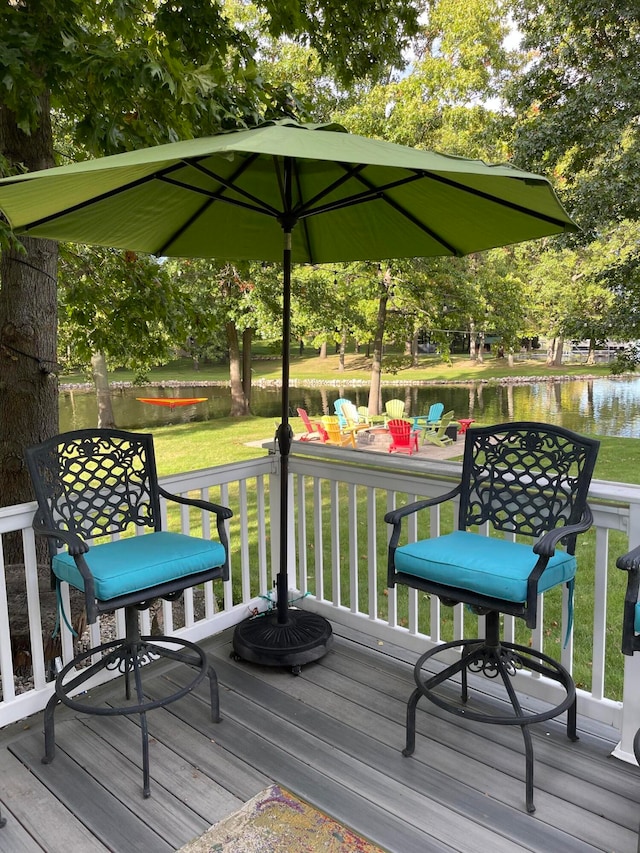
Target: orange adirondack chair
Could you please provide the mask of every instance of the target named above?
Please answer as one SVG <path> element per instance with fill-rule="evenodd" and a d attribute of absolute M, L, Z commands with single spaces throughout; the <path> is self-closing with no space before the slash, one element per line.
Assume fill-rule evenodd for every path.
<path fill-rule="evenodd" d="M 402 419 L 391 419 L 387 424 L 392 440 L 389 448 L 389 452 L 406 452 L 410 455 L 419 450 L 418 439 L 421 430 L 414 430 L 410 422 Z"/>

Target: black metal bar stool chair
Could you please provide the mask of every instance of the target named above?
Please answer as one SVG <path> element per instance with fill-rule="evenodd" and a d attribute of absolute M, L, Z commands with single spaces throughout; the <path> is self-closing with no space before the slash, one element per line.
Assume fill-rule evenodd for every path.
<path fill-rule="evenodd" d="M 640 546 L 638 546 L 619 558 L 616 564 L 619 569 L 626 570 L 628 574 L 623 613 L 622 640 L 622 653 L 631 657 L 635 652 L 640 651 L 640 604 L 638 600 L 640 593 Z M 634 735 L 633 750 L 636 760 L 640 766 L 640 726 Z M 640 831 L 639 829 L 637 851 L 640 853 Z"/>
<path fill-rule="evenodd" d="M 445 605 L 465 604 L 476 614 L 485 616 L 485 637 L 438 644 L 419 657 L 414 669 L 416 688 L 408 701 L 405 756 L 415 751 L 416 705 L 423 695 L 444 710 L 478 722 L 521 727 L 525 745 L 527 811 L 533 812 L 533 747 L 529 726 L 567 712 L 567 735 L 577 741 L 575 687 L 570 674 L 560 663 L 533 648 L 504 641 L 500 638 L 501 613 L 523 618 L 530 629 L 537 625 L 537 595 L 562 583 L 569 587 L 569 629 L 571 624 L 573 587 L 576 568 L 575 549 L 576 537 L 593 524 L 587 496 L 600 442 L 554 426 L 529 421 L 469 429 L 466 436 L 462 475 L 458 486 L 440 497 L 418 501 L 386 514 L 385 520 L 394 526 L 389 544 L 388 587 L 401 584 L 438 596 Z M 419 511 L 455 499 L 459 500 L 457 530 L 448 535 L 402 544 L 403 519 Z M 561 685 L 565 696 L 555 707 L 533 714 L 522 707 L 513 684 L 514 675 L 523 668 L 547 677 Z M 507 693 L 509 711 L 495 715 L 469 707 L 469 672 L 500 679 Z M 459 674 L 461 693 L 459 704 L 439 687 Z M 450 661 L 452 651 L 457 658 L 434 675 L 426 672 L 426 665 L 441 654 Z M 487 524 L 495 535 L 480 535 L 471 528 Z"/>
<path fill-rule="evenodd" d="M 225 521 L 233 515 L 230 509 L 209 502 L 170 494 L 158 484 L 152 436 L 110 429 L 88 429 L 61 434 L 25 452 L 39 507 L 33 522 L 34 531 L 48 538 L 53 581 L 58 585 L 63 581 L 84 592 L 87 621 L 94 624 L 99 614 L 125 608 L 125 636 L 80 653 L 57 673 L 54 693 L 46 706 L 44 718 L 45 748 L 44 764 L 53 760 L 55 751 L 54 712 L 60 703 L 83 713 L 99 715 L 139 715 L 142 739 L 143 793 L 148 798 L 150 791 L 147 712 L 180 699 L 209 677 L 212 721 L 220 720 L 217 678 L 203 650 L 193 642 L 165 635 L 141 636 L 138 615 L 159 598 L 174 600 L 186 589 L 229 576 L 228 547 Z M 216 516 L 218 541 L 161 530 L 160 497 L 208 511 Z M 195 672 L 186 686 L 154 700 L 145 697 L 143 681 L 149 663 L 163 658 L 188 664 Z M 126 704 L 119 706 L 95 705 L 79 695 L 89 681 L 107 669 L 123 673 Z M 123 534 L 119 539 L 103 541 L 113 534 Z M 145 528 L 144 535 L 131 535 Z"/>

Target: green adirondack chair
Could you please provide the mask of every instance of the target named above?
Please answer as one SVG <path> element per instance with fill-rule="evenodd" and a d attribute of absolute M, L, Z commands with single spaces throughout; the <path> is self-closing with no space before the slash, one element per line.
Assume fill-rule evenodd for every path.
<path fill-rule="evenodd" d="M 440 447 L 444 447 L 454 442 L 452 438 L 446 434 L 446 430 L 452 424 L 454 412 L 451 411 L 444 414 L 441 419 L 438 427 L 433 429 L 426 429 L 423 435 L 423 444 L 430 443 Z"/>

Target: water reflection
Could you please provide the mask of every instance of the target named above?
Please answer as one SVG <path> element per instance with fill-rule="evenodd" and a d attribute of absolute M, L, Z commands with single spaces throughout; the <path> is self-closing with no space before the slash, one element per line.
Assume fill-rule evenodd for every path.
<path fill-rule="evenodd" d="M 519 420 L 547 421 L 581 432 L 615 436 L 640 437 L 640 377 L 507 384 L 403 385 L 384 386 L 382 392 L 383 402 L 395 398 L 403 399 L 410 413 L 423 413 L 433 402 L 443 402 L 446 411 L 451 409 L 460 417 L 472 417 L 483 423 Z M 198 387 L 164 388 L 148 387 L 142 388 L 119 388 L 113 390 L 113 407 L 117 426 L 128 429 L 151 428 L 163 425 L 209 420 L 229 415 L 231 393 L 227 387 Z M 291 414 L 295 416 L 297 407 L 303 407 L 313 416 L 333 413 L 333 402 L 339 397 L 347 397 L 357 405 L 366 405 L 368 401 L 368 386 L 298 386 L 290 389 Z M 60 394 L 60 427 L 62 431 L 92 426 L 97 423 L 97 406 L 94 392 L 85 390 L 62 390 Z M 278 418 L 280 411 L 280 392 L 276 387 L 254 387 L 252 391 L 252 412 L 258 416 Z M 135 397 L 152 396 L 207 397 L 205 402 L 172 409 L 141 403 Z"/>

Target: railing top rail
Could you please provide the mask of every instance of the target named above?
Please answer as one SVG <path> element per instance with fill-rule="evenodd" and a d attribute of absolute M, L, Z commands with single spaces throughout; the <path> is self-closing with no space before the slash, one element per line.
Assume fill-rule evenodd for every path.
<path fill-rule="evenodd" d="M 392 456 L 349 448 L 329 447 L 325 445 L 308 443 L 304 448 L 295 448 L 291 454 L 291 471 L 298 472 L 305 470 L 312 476 L 323 476 L 321 467 L 341 468 L 348 481 L 361 482 L 359 474 L 385 470 L 385 485 L 388 489 L 410 491 L 407 487 L 413 481 L 417 486 L 426 477 L 447 482 L 458 479 L 462 463 L 450 460 L 428 460 Z M 608 504 L 625 507 L 634 504 L 640 504 L 640 485 L 601 480 L 592 480 L 589 492 L 589 502 Z M 353 477 L 349 476 L 348 471 L 353 472 Z"/>
<path fill-rule="evenodd" d="M 238 481 L 255 476 L 269 474 L 274 461 L 272 455 L 259 458 L 210 467 L 189 472 L 160 477 L 160 483 L 170 490 L 179 491 L 183 488 L 195 489 L 201 487 L 214 486 L 226 483 Z"/>
<path fill-rule="evenodd" d="M 0 507 L 0 534 L 12 531 L 29 528 L 31 526 L 34 514 L 37 509 L 37 504 L 34 500 L 20 504 L 2 507 Z"/>

